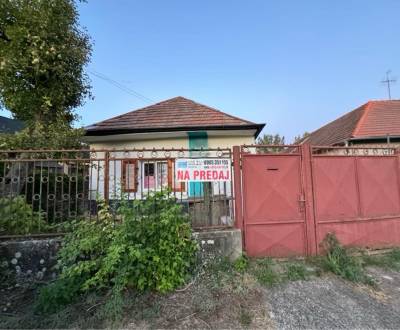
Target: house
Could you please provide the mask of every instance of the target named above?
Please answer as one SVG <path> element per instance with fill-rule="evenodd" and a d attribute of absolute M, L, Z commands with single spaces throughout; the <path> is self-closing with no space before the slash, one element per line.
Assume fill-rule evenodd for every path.
<path fill-rule="evenodd" d="M 311 133 L 302 143 L 308 143 L 315 146 L 351 146 L 365 148 L 365 154 L 368 150 L 372 151 L 374 147 L 385 148 L 394 148 L 400 147 L 400 100 L 380 100 L 378 101 L 370 101 L 350 112 L 331 122 Z"/>
<path fill-rule="evenodd" d="M 180 200 L 187 201 L 192 209 L 196 210 L 195 204 L 202 202 L 201 208 L 204 212 L 204 203 L 208 201 L 213 204 L 214 209 L 206 207 L 208 211 L 218 215 L 218 219 L 224 216 L 220 211 L 216 212 L 215 208 L 224 208 L 226 200 L 232 197 L 231 190 L 232 179 L 227 181 L 205 182 L 207 180 L 181 182 L 176 176 L 175 160 L 179 158 L 226 158 L 230 167 L 231 157 L 230 153 L 233 146 L 253 143 L 265 125 L 256 123 L 233 116 L 211 107 L 196 102 L 183 97 L 176 97 L 96 123 L 85 128 L 85 139 L 92 149 L 100 150 L 95 153 L 97 161 L 93 162 L 95 166 L 92 173 L 91 186 L 92 195 L 100 195 L 112 199 L 120 191 L 127 193 L 129 198 L 136 199 L 142 199 L 150 192 L 170 188 Z M 112 150 L 110 158 L 102 150 Z M 224 203 L 215 202 L 224 198 Z"/>
<path fill-rule="evenodd" d="M 0 133 L 14 133 L 21 130 L 23 128 L 23 124 L 21 121 L 14 119 L 9 118 L 2 116 L 0 116 Z"/>
<path fill-rule="evenodd" d="M 105 120 L 86 127 L 86 140 L 92 148 L 163 148 L 201 148 L 230 148 L 235 145 L 252 144 L 265 125 L 255 123 L 229 115 L 214 108 L 206 106 L 183 97 L 176 97 L 171 99 L 164 101 Z"/>

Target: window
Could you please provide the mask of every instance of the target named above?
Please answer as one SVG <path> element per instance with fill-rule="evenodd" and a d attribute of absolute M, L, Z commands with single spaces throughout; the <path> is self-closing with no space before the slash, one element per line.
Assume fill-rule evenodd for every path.
<path fill-rule="evenodd" d="M 123 192 L 137 192 L 138 186 L 143 190 L 159 190 L 169 188 L 175 192 L 184 192 L 186 187 L 185 182 L 177 182 L 175 179 L 175 163 L 174 159 L 163 160 L 157 161 L 143 160 L 139 162 L 137 159 L 123 159 L 122 176 Z"/>
<path fill-rule="evenodd" d="M 159 161 L 155 162 L 145 161 L 143 164 L 142 171 L 143 175 L 142 177 L 143 181 L 142 184 L 144 190 L 160 190 L 163 188 L 167 188 L 168 184 L 168 169 L 166 161 Z"/>
<path fill-rule="evenodd" d="M 136 192 L 137 190 L 137 160 L 133 159 L 128 159 L 130 160 L 124 160 L 123 163 L 123 174 L 122 172 L 123 179 L 122 177 L 123 190 L 126 192 Z"/>

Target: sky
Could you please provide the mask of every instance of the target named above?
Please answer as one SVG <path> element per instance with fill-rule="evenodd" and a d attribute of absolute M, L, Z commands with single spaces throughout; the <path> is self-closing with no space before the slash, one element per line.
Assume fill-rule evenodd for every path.
<path fill-rule="evenodd" d="M 263 133 L 284 135 L 289 143 L 296 135 L 313 130 L 372 99 L 387 99 L 387 90 L 381 82 L 390 68 L 394 77 L 400 77 L 400 0 L 338 0 L 334 1 L 314 0 L 270 0 L 197 0 L 90 0 L 79 5 L 80 21 L 94 41 L 92 60 L 88 67 L 93 89 L 94 100 L 88 100 L 78 112 L 81 117 L 78 125 L 86 125 L 176 96 L 183 96 L 232 114 L 258 123 L 267 123 Z M 400 98 L 400 79 L 392 88 L 392 98 Z M 125 91 L 94 74 L 100 74 L 124 86 Z M 135 92 L 146 97 L 135 96 Z"/>

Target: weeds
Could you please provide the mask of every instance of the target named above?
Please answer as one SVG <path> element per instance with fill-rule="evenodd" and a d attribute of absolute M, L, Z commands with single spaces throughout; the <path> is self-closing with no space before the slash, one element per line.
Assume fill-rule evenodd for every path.
<path fill-rule="evenodd" d="M 254 302 L 262 299 L 262 295 L 257 295 L 257 282 L 246 269 L 250 269 L 250 262 L 247 257 L 243 256 L 232 262 L 225 258 L 211 258 L 207 260 L 191 289 L 190 303 L 186 305 L 192 307 L 191 311 L 197 314 L 201 319 L 209 321 L 209 319 L 214 317 L 221 318 L 217 315 L 224 315 L 223 318 L 230 318 L 235 321 L 240 325 L 248 327 L 253 323 L 254 312 L 258 307 L 252 306 Z M 187 314 L 191 314 L 188 309 Z"/>
<path fill-rule="evenodd" d="M 291 281 L 305 280 L 309 277 L 309 273 L 307 270 L 305 265 L 301 263 L 290 263 L 286 265 L 285 270 L 286 278 Z"/>
<path fill-rule="evenodd" d="M 400 271 L 400 249 L 396 248 L 389 252 L 389 253 L 381 255 L 372 255 L 374 256 L 364 254 L 362 257 L 362 260 L 365 266 L 375 266 L 380 267 L 386 269 L 391 269 L 396 271 Z"/>
<path fill-rule="evenodd" d="M 249 265 L 249 261 L 246 255 L 242 255 L 234 261 L 233 265 L 235 270 L 242 273 L 248 269 Z"/>
<path fill-rule="evenodd" d="M 330 233 L 326 235 L 321 245 L 326 252 L 326 255 L 320 259 L 320 263 L 324 271 L 329 271 L 343 278 L 351 281 L 371 285 L 375 285 L 375 281 L 365 273 L 361 258 L 358 258 L 349 254 L 348 250 L 341 245 L 335 235 Z"/>
<path fill-rule="evenodd" d="M 311 272 L 307 270 L 306 266 L 303 262 L 299 261 L 294 261 L 284 262 L 281 264 L 275 264 L 273 260 L 269 258 L 254 260 L 249 267 L 249 272 L 253 274 L 261 285 L 268 287 L 271 287 L 280 283 L 284 283 L 286 281 L 290 281 L 307 280 L 311 274 Z"/>
<path fill-rule="evenodd" d="M 273 260 L 269 258 L 265 258 L 263 259 L 259 259 L 255 261 L 250 269 L 250 272 L 255 276 L 259 283 L 265 286 L 270 287 L 277 284 L 281 282 L 281 278 L 278 272 L 277 273 L 273 267 L 274 265 Z"/>
<path fill-rule="evenodd" d="M 240 322 L 242 326 L 247 327 L 251 325 L 252 321 L 252 317 L 250 313 L 247 310 L 243 309 L 242 308 L 240 315 Z"/>

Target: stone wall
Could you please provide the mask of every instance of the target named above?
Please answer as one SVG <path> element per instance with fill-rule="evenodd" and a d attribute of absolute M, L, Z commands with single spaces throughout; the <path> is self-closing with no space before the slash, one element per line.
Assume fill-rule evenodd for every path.
<path fill-rule="evenodd" d="M 57 264 L 56 255 L 61 245 L 61 238 L 54 238 L 51 239 L 12 240 L 0 242 L 0 261 L 2 264 L 1 271 L 9 271 L 11 275 L 15 275 L 16 282 L 19 283 L 29 281 L 34 281 L 49 280 L 56 277 L 56 273 L 53 267 Z"/>

